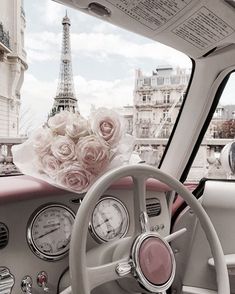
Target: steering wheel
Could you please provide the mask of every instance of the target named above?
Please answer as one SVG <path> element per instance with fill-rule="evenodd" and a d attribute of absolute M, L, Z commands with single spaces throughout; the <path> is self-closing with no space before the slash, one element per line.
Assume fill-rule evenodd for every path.
<path fill-rule="evenodd" d="M 146 211 L 146 180 L 150 178 L 156 179 L 166 184 L 180 195 L 192 209 L 199 220 L 208 240 L 215 263 L 218 290 L 218 294 L 230 294 L 230 289 L 227 269 L 221 245 L 218 237 L 209 217 L 201 205 L 193 195 L 177 180 L 156 168 L 145 165 L 127 165 L 110 171 L 105 174 L 96 181 L 86 194 L 78 211 L 73 228 L 70 246 L 70 258 L 69 256 L 72 293 L 90 294 L 94 288 L 107 282 L 127 278 L 131 278 L 136 281 L 136 285 L 140 285 L 143 292 L 164 293 L 171 285 L 174 279 L 176 269 L 174 255 L 168 243 L 183 233 L 186 229 L 178 231 L 164 238 L 157 233 L 150 231 L 148 217 Z M 109 187 L 111 184 L 119 179 L 128 176 L 132 177 L 134 186 L 133 190 L 134 198 L 134 231 L 131 237 L 125 237 L 115 241 L 102 244 L 93 250 L 86 252 L 86 247 L 88 228 L 92 213 L 98 200 Z"/>

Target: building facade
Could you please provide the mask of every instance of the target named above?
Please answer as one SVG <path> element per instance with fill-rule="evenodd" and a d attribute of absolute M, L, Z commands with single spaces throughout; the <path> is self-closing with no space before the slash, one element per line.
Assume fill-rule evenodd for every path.
<path fill-rule="evenodd" d="M 24 78 L 24 72 L 27 68 L 26 57 L 26 53 L 24 49 L 24 34 L 26 22 L 25 21 L 25 14 L 23 6 L 23 0 L 1 0 L 0 19 L 0 137 L 14 137 L 18 136 L 19 130 L 19 120 L 20 94 L 21 88 Z"/>
<path fill-rule="evenodd" d="M 127 132 L 135 136 L 136 144 L 135 148 L 142 160 L 151 165 L 158 166 L 176 120 L 185 95 L 186 89 L 189 82 L 191 71 L 184 69 L 174 69 L 170 67 L 162 67 L 156 69 L 150 76 L 144 75 L 140 69 L 136 70 L 134 93 L 133 94 L 133 106 L 124 106 L 120 112 L 125 119 Z M 203 177 L 213 177 L 226 178 L 226 175 L 220 164 L 219 157 L 221 151 L 224 146 L 235 137 L 235 105 L 219 105 L 217 107 L 213 117 L 193 164 L 188 177 L 188 181 L 197 181 Z"/>
<path fill-rule="evenodd" d="M 190 76 L 190 73 L 184 69 L 174 69 L 170 67 L 163 67 L 155 69 L 151 76 L 145 76 L 140 69 L 136 70 L 134 94 L 133 129 L 133 134 L 138 138 L 167 138 L 170 134 L 176 119 L 183 100 Z"/>

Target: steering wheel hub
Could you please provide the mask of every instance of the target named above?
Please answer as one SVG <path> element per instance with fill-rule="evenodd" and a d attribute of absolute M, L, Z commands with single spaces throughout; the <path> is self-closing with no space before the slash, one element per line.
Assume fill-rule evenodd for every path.
<path fill-rule="evenodd" d="M 171 285 L 173 281 L 175 274 L 175 261 L 173 253 L 168 243 L 159 235 L 155 233 L 144 233 L 139 236 L 135 241 L 132 250 L 132 257 L 134 264 L 135 268 L 136 276 L 139 281 L 148 291 L 155 292 L 159 292 L 167 290 Z"/>

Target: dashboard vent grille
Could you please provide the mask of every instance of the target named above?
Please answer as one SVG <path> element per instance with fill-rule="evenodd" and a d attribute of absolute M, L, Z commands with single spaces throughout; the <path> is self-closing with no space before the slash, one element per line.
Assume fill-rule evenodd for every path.
<path fill-rule="evenodd" d="M 151 198 L 146 200 L 146 205 L 147 213 L 149 217 L 154 217 L 160 215 L 161 211 L 161 205 L 159 199 L 155 198 Z"/>
<path fill-rule="evenodd" d="M 2 223 L 0 223 L 0 249 L 2 249 L 7 246 L 9 238 L 9 234 L 8 229 L 6 225 Z"/>

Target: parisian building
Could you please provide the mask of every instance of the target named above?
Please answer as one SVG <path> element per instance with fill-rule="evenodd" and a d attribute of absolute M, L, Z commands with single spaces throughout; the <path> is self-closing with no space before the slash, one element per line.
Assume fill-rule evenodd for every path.
<path fill-rule="evenodd" d="M 136 142 L 135 149 L 143 160 L 147 163 L 154 166 L 158 166 L 170 135 L 177 118 L 179 110 L 182 105 L 190 77 L 191 71 L 187 69 L 174 68 L 170 67 L 159 67 L 149 75 L 145 75 L 140 69 L 136 70 L 134 91 L 133 94 L 133 105 L 128 105 L 118 110 L 125 119 L 127 133 L 134 135 Z M 198 151 L 197 155 L 190 171 L 188 179 L 191 181 L 198 181 L 200 178 L 209 176 L 222 178 L 226 178 L 225 173 L 220 164 L 219 155 L 222 149 L 229 139 L 234 138 L 235 132 L 235 105 L 223 105 L 219 104 L 217 107 L 206 134 Z"/>
<path fill-rule="evenodd" d="M 190 70 L 171 67 L 167 66 L 165 67 L 159 67 L 153 71 L 151 75 L 145 75 L 141 69 L 137 69 L 135 75 L 135 83 L 133 95 L 133 106 L 128 105 L 119 110 L 125 119 L 128 134 L 133 134 L 136 139 L 136 150 L 140 155 L 143 160 L 152 165 L 157 165 L 164 151 L 165 146 L 174 125 L 184 98 L 186 89 L 190 78 Z"/>
<path fill-rule="evenodd" d="M 27 68 L 26 57 L 26 53 L 24 47 L 24 34 L 26 22 L 25 19 L 25 14 L 23 6 L 23 0 L 1 0 L 0 19 L 0 137 L 17 137 L 19 133 L 19 112 L 21 96 L 21 88 L 24 78 L 24 73 Z"/>
<path fill-rule="evenodd" d="M 134 94 L 134 103 L 133 122 L 134 126 L 133 133 L 137 138 L 168 138 L 175 122 L 184 97 L 187 85 L 191 74 L 185 69 L 179 69 L 181 68 L 174 69 L 171 67 L 160 67 L 153 71 L 151 76 L 145 76 L 140 69 L 136 70 Z"/>

